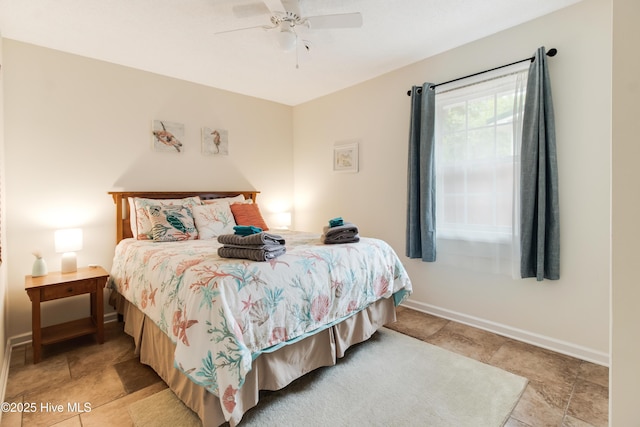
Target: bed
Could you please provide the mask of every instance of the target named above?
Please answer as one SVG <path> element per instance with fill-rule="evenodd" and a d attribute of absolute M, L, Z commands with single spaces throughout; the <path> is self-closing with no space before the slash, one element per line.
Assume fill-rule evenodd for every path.
<path fill-rule="evenodd" d="M 133 337 L 141 362 L 152 367 L 184 403 L 197 413 L 205 426 L 237 425 L 245 412 L 258 404 L 260 390 L 278 390 L 304 374 L 320 367 L 334 365 L 350 346 L 366 340 L 380 327 L 395 320 L 395 308 L 412 292 L 411 283 L 403 266 L 391 246 L 378 239 L 361 237 L 357 243 L 323 245 L 320 234 L 267 230 L 285 240 L 286 253 L 264 262 L 218 256 L 218 235 L 228 233 L 236 223 L 240 224 L 239 208 L 255 213 L 262 220 L 256 200 L 258 191 L 110 192 L 116 206 L 116 246 L 109 282 L 111 302 L 125 322 L 125 332 Z M 188 221 L 179 222 L 179 237 L 165 239 L 167 231 L 151 216 L 153 232 L 149 233 L 149 220 L 144 214 L 155 213 L 154 209 L 193 219 L 193 224 Z"/>

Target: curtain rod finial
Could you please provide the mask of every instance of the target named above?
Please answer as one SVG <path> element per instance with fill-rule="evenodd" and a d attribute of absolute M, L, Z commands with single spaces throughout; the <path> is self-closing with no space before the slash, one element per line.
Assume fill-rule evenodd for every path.
<path fill-rule="evenodd" d="M 552 57 L 556 55 L 558 51 L 557 50 L 556 48 L 552 48 L 547 52 L 547 56 Z"/>

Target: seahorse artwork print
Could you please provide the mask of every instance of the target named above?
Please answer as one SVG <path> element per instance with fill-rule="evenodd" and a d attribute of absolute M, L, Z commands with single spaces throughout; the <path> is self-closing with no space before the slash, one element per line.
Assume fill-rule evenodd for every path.
<path fill-rule="evenodd" d="M 203 127 L 202 130 L 202 155 L 228 155 L 228 131 L 226 130 Z"/>
<path fill-rule="evenodd" d="M 154 119 L 152 132 L 153 134 L 153 146 L 156 151 L 182 152 L 183 143 L 179 140 L 184 136 L 184 126 L 183 124 L 157 120 Z"/>

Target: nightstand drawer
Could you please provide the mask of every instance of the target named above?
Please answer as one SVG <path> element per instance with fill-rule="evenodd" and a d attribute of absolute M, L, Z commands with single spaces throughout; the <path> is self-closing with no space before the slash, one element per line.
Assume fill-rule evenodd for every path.
<path fill-rule="evenodd" d="M 76 282 L 66 283 L 55 285 L 51 285 L 41 288 L 41 301 L 46 301 L 61 298 L 93 292 L 96 290 L 96 282 L 94 278 L 93 280 L 85 280 Z"/>

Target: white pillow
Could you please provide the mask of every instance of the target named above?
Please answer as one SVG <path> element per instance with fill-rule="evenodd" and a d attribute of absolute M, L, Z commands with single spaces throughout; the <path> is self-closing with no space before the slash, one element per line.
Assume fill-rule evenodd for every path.
<path fill-rule="evenodd" d="M 233 214 L 231 211 L 229 202 L 225 201 L 220 201 L 213 203 L 210 200 L 209 203 L 192 207 L 195 224 L 200 239 L 213 239 L 220 235 L 227 234 L 234 234 L 233 228 L 236 224 Z"/>
<path fill-rule="evenodd" d="M 227 202 L 230 204 L 239 202 L 244 203 L 245 199 L 244 195 L 241 194 L 236 196 L 212 199 L 207 199 L 203 200 L 204 205 L 205 204 L 209 204 L 221 202 Z"/>
<path fill-rule="evenodd" d="M 137 217 L 135 204 L 134 199 L 133 197 L 128 197 L 130 227 L 132 232 L 132 236 L 133 238 L 137 238 Z"/>

